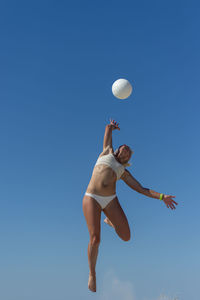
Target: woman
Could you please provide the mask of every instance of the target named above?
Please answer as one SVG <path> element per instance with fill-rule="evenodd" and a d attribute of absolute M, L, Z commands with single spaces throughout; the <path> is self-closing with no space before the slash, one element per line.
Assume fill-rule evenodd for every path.
<path fill-rule="evenodd" d="M 83 210 L 89 231 L 90 239 L 88 247 L 89 278 L 88 283 L 88 287 L 92 292 L 96 292 L 96 276 L 95 269 L 100 241 L 100 228 L 101 212 L 103 211 L 106 216 L 104 222 L 113 227 L 120 238 L 125 241 L 130 241 L 130 230 L 128 222 L 123 210 L 121 207 L 116 194 L 116 181 L 121 179 L 130 187 L 136 191 L 152 198 L 163 200 L 168 208 L 175 209 L 175 204 L 178 204 L 171 198 L 175 198 L 175 196 L 161 194 L 152 190 L 143 187 L 131 174 L 125 167 L 129 165 L 128 162 L 132 154 L 131 148 L 126 145 L 121 145 L 114 153 L 112 145 L 112 131 L 116 129 L 120 130 L 119 126 L 114 120 L 110 120 L 110 124 L 106 125 L 103 146 L 103 150 L 98 159 L 94 168 L 92 176 L 83 199 Z"/>

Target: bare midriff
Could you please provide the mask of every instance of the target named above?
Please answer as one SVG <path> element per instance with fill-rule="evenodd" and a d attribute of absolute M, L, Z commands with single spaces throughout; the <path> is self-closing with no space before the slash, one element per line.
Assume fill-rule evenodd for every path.
<path fill-rule="evenodd" d="M 93 171 L 92 176 L 86 191 L 88 193 L 90 193 L 102 196 L 107 196 L 114 195 L 116 192 L 116 183 L 117 177 L 115 172 L 108 166 L 106 165 L 100 164 L 95 166 Z"/>

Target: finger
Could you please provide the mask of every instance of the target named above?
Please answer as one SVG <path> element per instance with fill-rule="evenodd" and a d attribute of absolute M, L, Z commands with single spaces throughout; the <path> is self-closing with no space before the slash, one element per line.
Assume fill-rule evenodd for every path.
<path fill-rule="evenodd" d="M 172 203 L 170 207 L 172 208 L 170 209 L 175 209 L 175 207 Z"/>
<path fill-rule="evenodd" d="M 175 203 L 177 205 L 179 204 L 173 200 L 172 199 L 173 203 Z"/>
<path fill-rule="evenodd" d="M 176 207 L 172 201 L 171 205 L 172 205 L 175 210 L 176 208 Z"/>

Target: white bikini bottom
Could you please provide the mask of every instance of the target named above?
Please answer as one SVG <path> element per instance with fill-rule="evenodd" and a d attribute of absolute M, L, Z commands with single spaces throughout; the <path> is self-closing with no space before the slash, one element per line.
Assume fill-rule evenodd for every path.
<path fill-rule="evenodd" d="M 104 209 L 116 196 L 116 194 L 109 196 L 100 196 L 95 194 L 87 193 L 86 191 L 85 195 L 88 196 L 92 197 L 93 198 L 98 202 L 102 209 Z"/>

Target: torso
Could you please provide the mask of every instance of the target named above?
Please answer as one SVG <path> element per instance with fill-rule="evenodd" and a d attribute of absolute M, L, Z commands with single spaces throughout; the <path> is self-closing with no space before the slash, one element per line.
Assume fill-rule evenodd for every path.
<path fill-rule="evenodd" d="M 117 176 L 114 170 L 107 165 L 101 164 L 99 164 L 94 167 L 91 179 L 87 188 L 87 193 L 90 193 L 104 196 L 108 196 L 112 195 L 116 193 L 116 186 Z M 113 151 L 109 148 L 102 152 L 99 157 L 101 157 L 104 155 L 108 155 L 109 153 L 113 153 Z"/>

